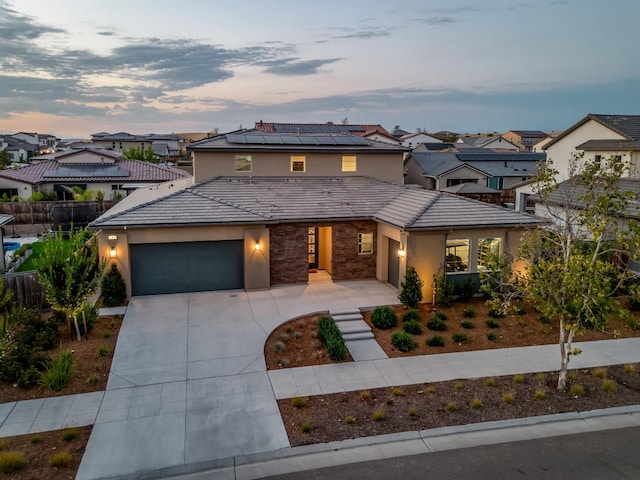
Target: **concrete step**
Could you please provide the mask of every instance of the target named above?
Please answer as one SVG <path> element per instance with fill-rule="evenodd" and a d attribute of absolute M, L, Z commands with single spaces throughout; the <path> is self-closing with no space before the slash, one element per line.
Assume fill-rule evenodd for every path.
<path fill-rule="evenodd" d="M 348 350 L 350 342 L 357 341 L 372 339 L 374 338 L 373 332 L 369 331 L 370 332 L 348 333 L 342 335 L 347 345 Z"/>
<path fill-rule="evenodd" d="M 347 341 L 347 347 L 352 356 L 355 361 L 366 361 L 389 358 L 379 345 L 375 339 L 371 338 L 362 338 L 355 341 Z"/>
<path fill-rule="evenodd" d="M 337 315 L 332 315 L 333 318 L 336 323 L 354 321 L 362 320 L 363 316 L 358 312 L 359 313 L 348 313 Z"/>
<path fill-rule="evenodd" d="M 343 315 L 357 314 L 361 314 L 361 313 L 360 309 L 356 308 L 348 308 L 346 309 L 342 309 L 330 310 L 329 314 L 333 317 Z"/>
<path fill-rule="evenodd" d="M 342 334 L 366 332 L 372 332 L 368 324 L 362 320 L 359 321 L 353 321 L 337 323 L 337 325 L 340 330 Z"/>

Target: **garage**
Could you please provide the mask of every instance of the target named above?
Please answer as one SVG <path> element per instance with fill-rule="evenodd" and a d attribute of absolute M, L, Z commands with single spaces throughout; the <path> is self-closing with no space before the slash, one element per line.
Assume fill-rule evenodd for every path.
<path fill-rule="evenodd" d="M 132 295 L 148 295 L 205 291 L 239 289 L 244 288 L 243 257 L 244 240 L 227 240 L 223 241 L 166 243 L 148 244 L 131 244 L 129 248 L 131 268 Z"/>

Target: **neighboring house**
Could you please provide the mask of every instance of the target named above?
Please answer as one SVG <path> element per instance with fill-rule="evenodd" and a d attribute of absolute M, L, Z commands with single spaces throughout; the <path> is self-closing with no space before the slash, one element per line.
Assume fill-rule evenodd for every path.
<path fill-rule="evenodd" d="M 437 143 L 422 143 L 416 146 L 413 150 L 415 152 L 440 151 L 459 151 L 459 147 L 461 147 L 465 144 L 460 144 L 445 142 L 441 142 Z"/>
<path fill-rule="evenodd" d="M 4 226 L 11 222 L 14 218 L 12 215 L 0 214 L 0 243 L 2 246 L 2 254 L 0 257 L 0 273 L 6 269 L 6 264 L 4 242 Z"/>
<path fill-rule="evenodd" d="M 640 146 L 640 115 L 611 115 L 589 114 L 546 144 L 547 159 L 553 161 L 553 168 L 558 171 L 558 180 L 563 181 L 568 179 L 570 175 L 570 163 L 572 158 L 577 155 L 584 155 L 584 161 L 594 162 L 604 158 L 617 157 L 628 164 L 630 178 L 640 178 L 640 154 L 638 150 Z M 533 192 L 532 185 L 523 185 L 516 190 L 516 209 L 523 212 L 526 207 L 528 198 Z"/>
<path fill-rule="evenodd" d="M 507 190 L 517 184 L 527 180 L 537 172 L 536 165 L 545 159 L 545 154 L 496 151 L 488 151 L 484 149 L 463 148 L 458 151 L 415 151 L 409 154 L 405 162 L 405 183 L 421 185 L 429 189 L 441 190 L 464 183 L 473 183 L 496 190 Z"/>
<path fill-rule="evenodd" d="M 109 151 L 85 149 L 58 153 L 40 157 L 31 164 L 20 168 L 0 170 L 0 196 L 28 198 L 35 192 L 56 193 L 60 199 L 71 199 L 72 195 L 64 188 L 77 186 L 85 190 L 102 191 L 105 199 L 111 200 L 126 195 L 135 189 L 189 176 L 183 172 L 171 167 L 157 165 L 142 161 L 121 159 L 118 153 Z"/>
<path fill-rule="evenodd" d="M 154 148 L 154 144 L 159 144 L 166 145 L 170 157 L 176 157 L 180 155 L 180 146 L 185 140 L 181 137 L 177 135 L 162 135 L 156 134 L 140 135 L 136 135 L 125 132 L 121 132 L 113 134 L 106 132 L 92 134 L 92 142 L 103 146 L 109 149 L 121 152 L 128 150 L 132 148 L 145 150 L 148 148 Z M 164 149 L 165 147 L 157 147 Z"/>
<path fill-rule="evenodd" d="M 0 150 L 7 152 L 12 162 L 18 163 L 19 162 L 26 162 L 37 155 L 39 152 L 39 147 L 36 145 L 20 139 L 15 138 L 11 135 L 2 135 L 0 138 Z"/>
<path fill-rule="evenodd" d="M 436 138 L 425 133 L 414 133 L 400 137 L 403 146 L 411 148 L 415 148 L 419 145 L 425 143 L 433 144 L 436 143 L 442 143 L 442 141 Z"/>
<path fill-rule="evenodd" d="M 40 153 L 51 153 L 55 151 L 57 145 L 61 140 L 53 135 L 47 134 L 42 134 L 26 132 L 19 132 L 11 136 L 14 138 L 29 143 L 38 147 Z"/>
<path fill-rule="evenodd" d="M 399 145 L 402 143 L 383 127 L 378 124 L 335 124 L 331 123 L 319 124 L 297 123 L 283 123 L 265 122 L 261 121 L 255 123 L 255 129 L 263 132 L 286 134 L 290 135 L 303 134 L 337 134 L 354 135 L 364 137 L 370 140 L 386 143 L 393 145 Z"/>
<path fill-rule="evenodd" d="M 404 136 L 409 135 L 412 133 L 403 129 L 398 125 L 396 125 L 392 131 L 391 133 L 393 137 L 400 138 Z"/>
<path fill-rule="evenodd" d="M 289 177 L 324 176 L 360 176 L 364 175 L 400 184 L 403 182 L 402 168 L 403 154 L 409 149 L 380 142 L 375 142 L 359 136 L 346 134 L 318 133 L 271 133 L 253 129 L 226 134 L 192 143 L 189 148 L 194 156 L 194 181 L 199 182 L 218 176 L 285 176 Z M 328 125 L 325 127 L 342 127 Z"/>
<path fill-rule="evenodd" d="M 502 135 L 503 138 L 518 146 L 521 151 L 532 152 L 535 145 L 550 137 L 547 133 L 537 130 L 511 130 Z"/>
<path fill-rule="evenodd" d="M 466 144 L 475 148 L 496 149 L 515 151 L 520 151 L 520 148 L 506 139 L 499 136 L 463 136 L 458 139 L 456 143 L 462 144 Z"/>
<path fill-rule="evenodd" d="M 90 227 L 101 230 L 100 239 L 103 256 L 112 249 L 132 295 L 232 289 L 267 289 L 274 285 L 308 282 L 310 268 L 325 269 L 334 280 L 378 279 L 398 287 L 408 264 L 414 266 L 425 283 L 424 294 L 431 299 L 433 275 L 447 270 L 460 279 L 475 275 L 485 267 L 483 253 L 487 247 L 513 252 L 519 241 L 522 228 L 539 222 L 535 217 L 450 194 L 403 186 L 365 177 L 322 177 L 300 178 L 254 177 L 219 177 L 172 191 L 140 190 L 93 222 Z M 162 196 L 150 198 L 156 192 Z"/>

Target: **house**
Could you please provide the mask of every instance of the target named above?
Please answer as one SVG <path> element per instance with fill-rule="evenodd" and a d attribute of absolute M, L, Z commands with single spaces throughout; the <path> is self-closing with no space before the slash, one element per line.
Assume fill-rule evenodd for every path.
<path fill-rule="evenodd" d="M 550 137 L 547 133 L 537 130 L 511 130 L 502 135 L 503 138 L 518 146 L 521 151 L 532 152 L 535 145 Z"/>
<path fill-rule="evenodd" d="M 188 177 L 186 173 L 168 166 L 157 165 L 142 161 L 121 159 L 118 153 L 107 150 L 82 149 L 78 150 L 65 151 L 39 157 L 37 161 L 21 168 L 0 170 L 0 196 L 30 198 L 35 192 L 48 193 L 56 193 L 60 200 L 71 199 L 72 196 L 67 189 L 76 186 L 86 190 L 102 191 L 105 199 L 116 199 L 126 195 L 133 190 L 163 182 Z"/>
<path fill-rule="evenodd" d="M 583 155 L 584 161 L 596 162 L 603 158 L 617 157 L 628 164 L 629 170 L 627 175 L 631 178 L 640 178 L 640 155 L 638 151 L 640 144 L 640 115 L 611 115 L 589 114 L 547 143 L 545 147 L 547 158 L 553 162 L 553 168 L 558 171 L 557 179 L 561 182 L 568 179 L 571 175 L 570 168 L 571 159 L 578 155 Z M 523 212 L 527 207 L 527 200 L 533 193 L 532 185 L 524 185 L 517 188 L 516 193 L 516 209 Z"/>
<path fill-rule="evenodd" d="M 411 148 L 414 148 L 423 143 L 427 143 L 431 144 L 438 143 L 442 143 L 442 141 L 436 138 L 425 133 L 415 133 L 400 137 L 403 146 Z"/>
<path fill-rule="evenodd" d="M 6 267 L 6 262 L 5 253 L 6 255 L 4 244 L 4 226 L 11 222 L 15 218 L 11 215 L 5 214 L 0 214 L 0 243 L 2 246 L 2 254 L 0 257 L 0 273 L 5 271 Z"/>
<path fill-rule="evenodd" d="M 519 147 L 508 140 L 498 136 L 460 136 L 456 143 L 465 144 L 477 148 L 498 149 L 514 151 L 520 151 Z"/>
<path fill-rule="evenodd" d="M 61 140 L 53 135 L 47 134 L 42 134 L 27 132 L 19 132 L 11 136 L 14 138 L 29 143 L 38 147 L 40 153 L 51 153 L 55 151 L 57 145 Z"/>
<path fill-rule="evenodd" d="M 109 149 L 121 152 L 128 150 L 132 148 L 145 150 L 149 148 L 153 149 L 155 144 L 160 144 L 164 146 L 158 146 L 158 150 L 168 151 L 168 156 L 175 157 L 180 156 L 180 146 L 184 143 L 185 139 L 177 135 L 162 135 L 158 134 L 136 135 L 125 132 L 121 132 L 113 134 L 106 132 L 92 134 L 92 142 L 103 146 Z"/>
<path fill-rule="evenodd" d="M 399 287 L 408 265 L 414 266 L 425 281 L 424 295 L 431 300 L 433 275 L 448 270 L 457 280 L 476 278 L 485 265 L 486 248 L 514 251 L 523 230 L 539 222 L 535 217 L 458 196 L 402 184 L 404 147 L 375 142 L 359 136 L 329 133 L 289 135 L 252 129 L 203 140 L 189 146 L 194 156 L 194 183 L 187 179 L 138 190 L 89 225 L 99 231 L 101 255 L 116 262 L 126 281 L 129 295 L 235 289 L 258 290 L 281 284 L 307 283 L 313 270 L 324 269 L 334 281 L 374 279 Z"/>
<path fill-rule="evenodd" d="M 331 123 L 319 124 L 297 123 L 283 123 L 265 122 L 261 121 L 255 123 L 255 129 L 261 131 L 284 134 L 343 134 L 360 136 L 374 141 L 396 145 L 402 144 L 399 139 L 395 137 L 382 126 L 378 124 L 335 124 Z"/>
<path fill-rule="evenodd" d="M 37 155 L 39 151 L 39 147 L 36 145 L 20 139 L 15 138 L 11 135 L 0 135 L 0 151 L 6 151 L 11 161 L 15 163 L 26 162 Z"/>

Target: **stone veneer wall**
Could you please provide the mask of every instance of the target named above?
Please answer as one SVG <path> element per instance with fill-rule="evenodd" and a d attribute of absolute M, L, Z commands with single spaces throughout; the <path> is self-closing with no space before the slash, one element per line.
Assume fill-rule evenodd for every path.
<path fill-rule="evenodd" d="M 309 224 L 282 224 L 269 226 L 270 257 L 270 285 L 300 283 L 306 283 L 308 280 L 308 256 L 307 252 L 308 228 Z"/>
<path fill-rule="evenodd" d="M 377 241 L 377 222 L 368 220 L 360 220 L 356 221 L 335 223 L 331 224 L 332 228 L 332 277 L 333 281 L 364 279 L 376 279 Z M 358 233 L 373 233 L 374 248 L 372 254 L 366 254 L 362 255 L 358 254 Z"/>

